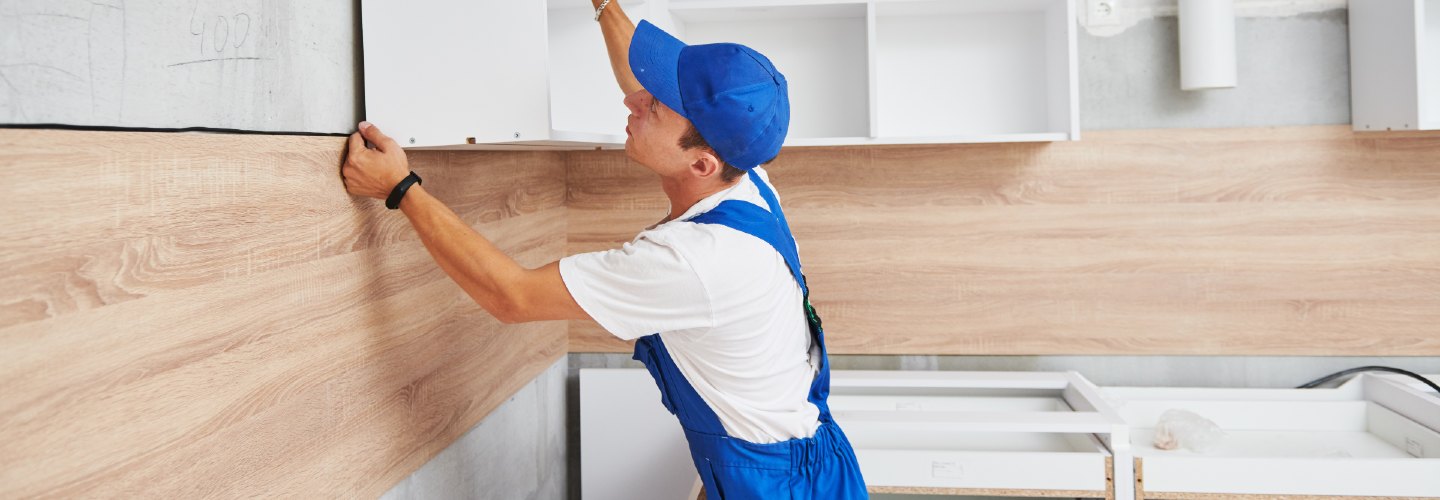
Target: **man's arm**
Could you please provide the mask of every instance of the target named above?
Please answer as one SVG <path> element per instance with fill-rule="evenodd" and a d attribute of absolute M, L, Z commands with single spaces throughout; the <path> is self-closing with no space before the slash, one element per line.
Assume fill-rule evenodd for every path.
<path fill-rule="evenodd" d="M 483 308 L 503 322 L 512 323 L 544 320 L 591 319 L 575 301 L 562 281 L 557 261 L 533 270 L 522 267 L 467 224 L 439 200 L 428 194 L 420 183 L 409 187 L 400 205 L 428 251 L 443 270 Z M 346 187 L 351 194 L 383 199 L 410 172 L 403 148 L 369 123 L 361 123 L 359 132 L 351 135 L 347 157 L 342 172 Z M 376 145 L 376 150 L 367 149 L 364 144 L 365 139 Z"/>
<path fill-rule="evenodd" d="M 609 4 L 601 14 L 599 21 L 615 77 L 624 95 L 628 95 L 643 88 L 631 72 L 628 60 L 628 52 L 635 28 L 634 24 L 626 15 L 619 5 L 621 0 L 610 0 Z M 592 0 L 592 4 L 597 8 L 605 0 Z"/>

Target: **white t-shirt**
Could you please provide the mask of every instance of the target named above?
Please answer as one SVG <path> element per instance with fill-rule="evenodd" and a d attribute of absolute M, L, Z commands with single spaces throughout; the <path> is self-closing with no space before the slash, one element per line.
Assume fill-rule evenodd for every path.
<path fill-rule="evenodd" d="M 702 199 L 677 219 L 646 230 L 619 249 L 569 256 L 560 261 L 561 276 L 576 302 L 605 329 L 625 341 L 658 332 L 678 369 L 715 413 L 730 436 L 759 444 L 813 436 L 818 424 L 818 409 L 806 399 L 818 366 L 818 345 L 813 347 L 804 315 L 802 293 L 781 255 L 761 239 L 722 225 L 687 222 L 726 200 L 743 200 L 769 210 L 754 184 L 747 175 L 730 188 Z"/>

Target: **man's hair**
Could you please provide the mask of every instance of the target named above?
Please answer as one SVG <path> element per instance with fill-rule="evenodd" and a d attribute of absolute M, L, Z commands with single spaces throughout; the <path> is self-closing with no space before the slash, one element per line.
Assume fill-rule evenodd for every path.
<path fill-rule="evenodd" d="M 727 183 L 732 182 L 746 174 L 745 171 L 734 166 L 719 157 L 719 156 L 703 137 L 693 123 L 687 125 L 687 130 L 681 137 L 679 141 L 679 145 L 682 149 L 687 150 L 701 148 L 716 156 L 720 160 L 722 165 L 721 176 L 722 180 Z M 774 161 L 775 157 L 761 163 L 761 165 L 766 165 Z"/>

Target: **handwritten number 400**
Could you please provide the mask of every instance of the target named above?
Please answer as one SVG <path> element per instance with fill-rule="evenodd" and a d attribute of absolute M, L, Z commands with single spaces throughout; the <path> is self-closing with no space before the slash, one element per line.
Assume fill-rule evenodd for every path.
<path fill-rule="evenodd" d="M 201 22 L 197 30 L 194 16 L 192 14 L 190 33 L 199 37 L 199 52 L 204 56 L 205 52 L 206 39 L 210 39 L 214 52 L 223 53 L 228 47 L 239 48 L 247 41 L 251 23 L 250 15 L 244 13 L 238 13 L 231 17 L 218 16 L 211 22 Z"/>

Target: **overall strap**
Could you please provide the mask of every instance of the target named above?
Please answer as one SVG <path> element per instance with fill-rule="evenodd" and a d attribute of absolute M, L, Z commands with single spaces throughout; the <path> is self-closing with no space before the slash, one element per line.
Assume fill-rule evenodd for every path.
<path fill-rule="evenodd" d="M 695 223 L 723 225 L 761 239 L 774 248 L 784 259 L 802 292 L 805 315 L 813 341 L 820 347 L 819 369 L 810 389 L 809 401 L 820 409 L 820 421 L 827 423 L 833 421 L 827 405 L 830 375 L 827 351 L 820 319 L 809 302 L 807 284 L 801 268 L 797 246 L 775 194 L 754 169 L 748 175 L 762 197 L 770 207 L 768 211 L 752 203 L 738 200 L 725 200 L 716 207 L 689 220 Z"/>

